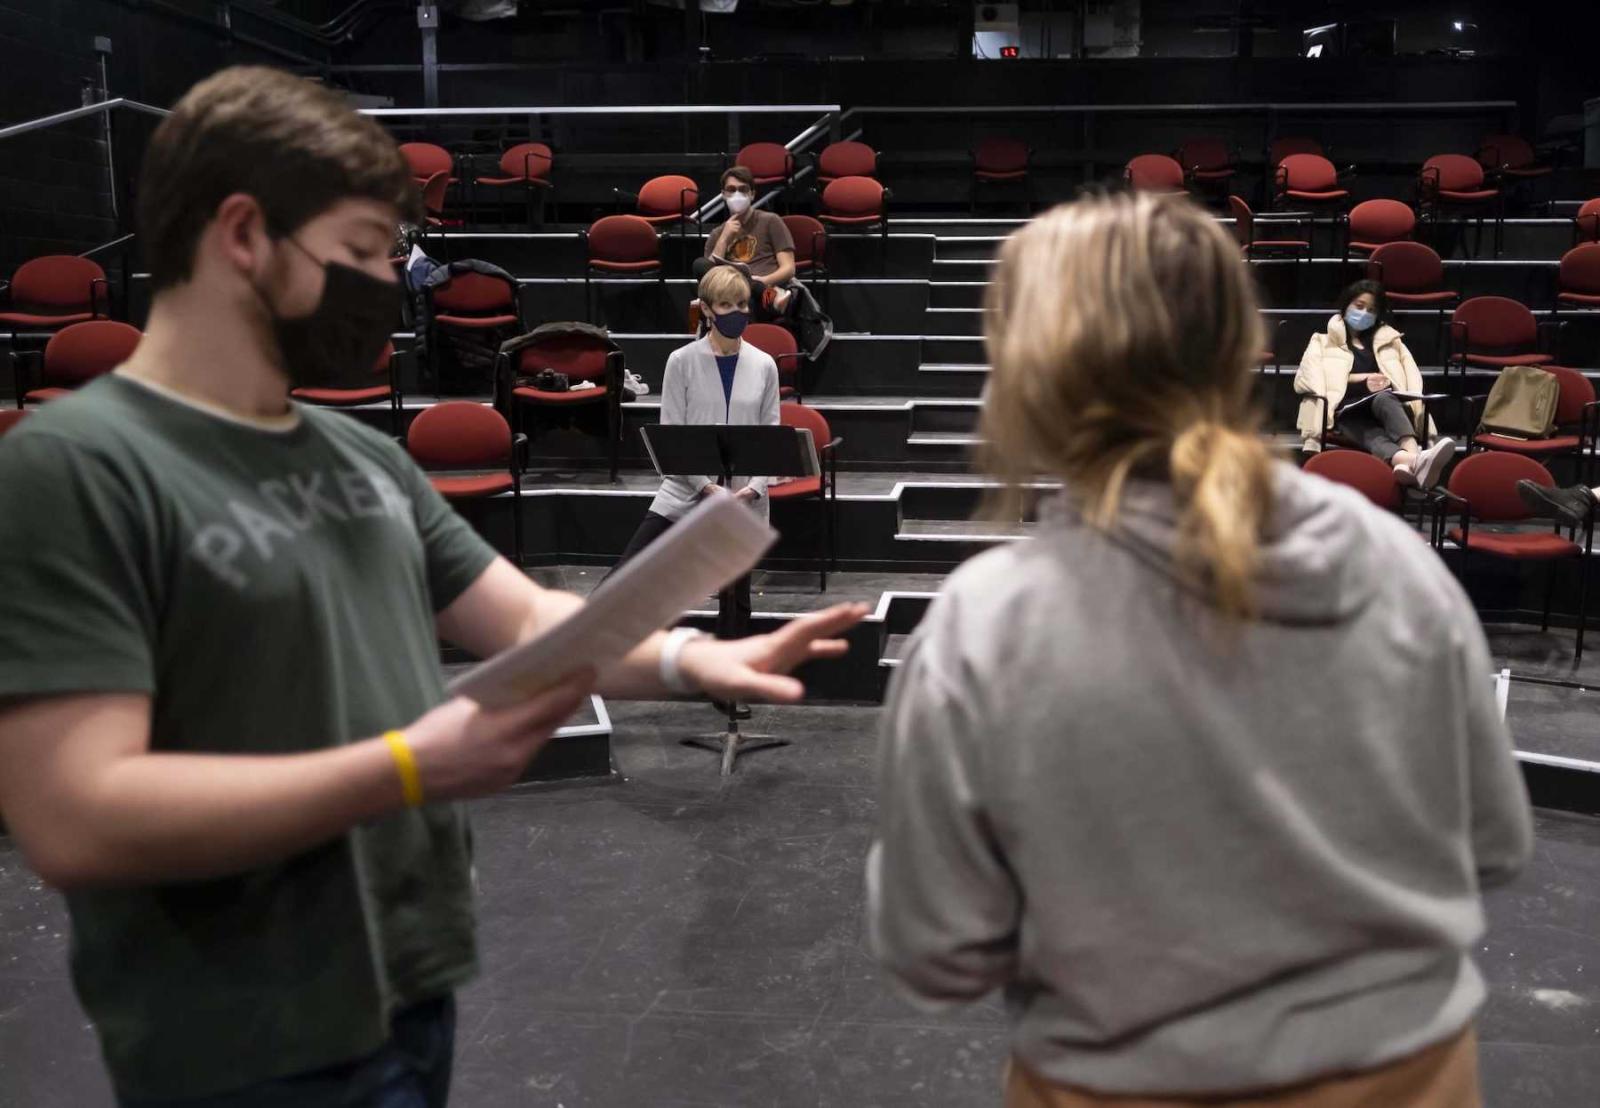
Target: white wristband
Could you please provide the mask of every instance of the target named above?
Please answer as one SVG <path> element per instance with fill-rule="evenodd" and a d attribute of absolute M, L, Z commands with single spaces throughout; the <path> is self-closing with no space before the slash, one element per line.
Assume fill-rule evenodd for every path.
<path fill-rule="evenodd" d="M 664 687 L 675 693 L 687 695 L 698 692 L 684 677 L 679 668 L 678 661 L 682 649 L 689 641 L 702 637 L 704 633 L 692 627 L 677 627 L 670 631 L 662 645 L 659 657 L 658 670 L 660 680 Z"/>

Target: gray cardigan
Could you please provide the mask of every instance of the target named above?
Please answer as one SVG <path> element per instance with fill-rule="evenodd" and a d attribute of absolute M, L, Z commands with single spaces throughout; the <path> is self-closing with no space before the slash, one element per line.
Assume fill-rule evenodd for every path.
<path fill-rule="evenodd" d="M 1282 466 L 1256 584 L 1261 616 L 1233 629 L 1215 627 L 1174 560 L 1176 507 L 1162 486 L 1130 485 L 1120 526 L 1107 536 L 1064 509 L 1033 538 L 984 552 L 951 576 L 909 643 L 882 718 L 880 833 L 869 863 L 870 930 L 878 958 L 916 996 L 945 1005 L 1007 990 L 1015 1054 L 1051 1081 L 1109 1093 L 1237 1095 L 1375 1067 L 1456 1035 L 1486 996 L 1473 954 L 1485 927 L 1479 888 L 1511 879 L 1531 853 L 1530 806 L 1492 690 L 1492 664 L 1478 620 L 1460 585 L 1409 528 L 1350 491 Z"/>
<path fill-rule="evenodd" d="M 779 386 L 777 366 L 770 356 L 746 341 L 740 344 L 731 397 L 726 399 L 709 337 L 703 337 L 673 351 L 666 362 L 660 412 L 661 424 L 710 425 L 779 425 Z M 649 510 L 671 520 L 679 519 L 698 501 L 701 488 L 717 481 L 717 475 L 665 476 Z M 767 476 L 735 477 L 731 488 L 753 487 L 759 494 L 752 507 L 765 517 L 768 513 Z"/>

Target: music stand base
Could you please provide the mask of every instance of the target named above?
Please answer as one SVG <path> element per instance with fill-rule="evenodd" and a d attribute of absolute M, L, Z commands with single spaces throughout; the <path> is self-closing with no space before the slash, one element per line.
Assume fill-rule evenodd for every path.
<path fill-rule="evenodd" d="M 758 750 L 789 745 L 790 740 L 768 735 L 755 734 L 747 735 L 740 732 L 736 723 L 730 721 L 728 729 L 721 733 L 688 737 L 680 740 L 683 745 L 704 749 L 721 755 L 720 775 L 725 778 L 731 775 L 738 756 Z"/>

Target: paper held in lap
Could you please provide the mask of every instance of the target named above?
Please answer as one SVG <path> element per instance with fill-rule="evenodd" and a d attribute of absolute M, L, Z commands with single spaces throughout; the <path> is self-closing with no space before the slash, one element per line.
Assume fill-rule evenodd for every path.
<path fill-rule="evenodd" d="M 1419 401 L 1427 398 L 1422 394 L 1411 393 L 1390 388 L 1381 390 L 1377 393 L 1369 392 L 1357 399 L 1349 400 L 1341 405 L 1337 412 L 1341 415 L 1350 412 L 1366 405 L 1383 392 L 1387 392 L 1399 399 L 1406 402 Z"/>
<path fill-rule="evenodd" d="M 684 612 L 750 571 L 779 536 L 758 515 L 732 496 L 712 496 L 701 503 L 593 592 L 584 606 L 537 637 L 490 658 L 450 683 L 449 694 L 468 697 L 489 708 L 507 707 L 538 693 L 582 666 L 601 668 L 621 658 L 650 633 L 675 621 Z"/>

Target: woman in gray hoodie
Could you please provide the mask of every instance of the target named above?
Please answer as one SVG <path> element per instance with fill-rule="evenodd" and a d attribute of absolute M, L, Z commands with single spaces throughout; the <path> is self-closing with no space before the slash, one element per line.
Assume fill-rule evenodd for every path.
<path fill-rule="evenodd" d="M 1041 473 L 1064 482 L 1033 539 L 987 551 L 955 573 L 913 637 L 889 696 L 880 745 L 880 834 L 867 863 L 871 943 L 883 965 L 914 997 L 935 1006 L 963 1003 L 1004 988 L 1014 1026 L 1007 1106 L 1076 1106 L 1141 1095 L 1140 1108 L 1226 1097 L 1228 1105 L 1464 1107 L 1478 1104 L 1473 1020 L 1486 991 L 1470 952 L 1485 928 L 1479 889 L 1516 874 L 1532 847 L 1529 805 L 1491 689 L 1491 663 L 1475 611 L 1440 561 L 1405 525 L 1355 495 L 1272 459 L 1255 433 L 1248 399 L 1261 332 L 1249 278 L 1230 239 L 1186 200 L 1142 194 L 1094 198 L 1048 212 L 1006 243 L 987 306 L 991 380 L 983 420 L 989 467 L 1014 494 Z"/>

